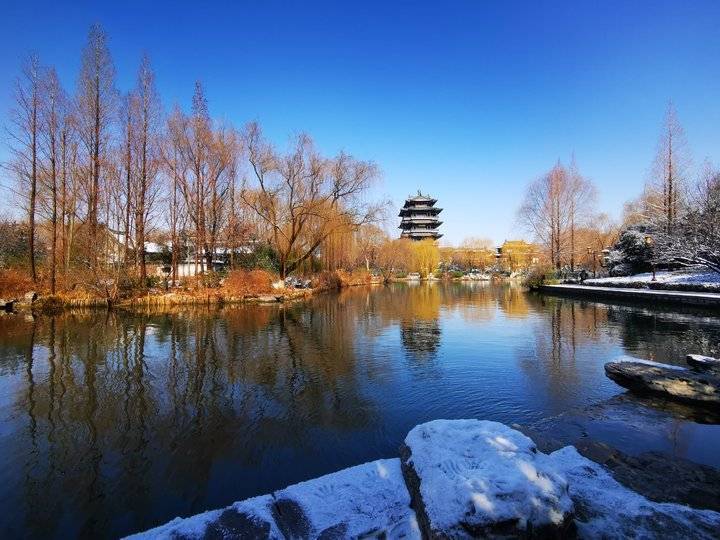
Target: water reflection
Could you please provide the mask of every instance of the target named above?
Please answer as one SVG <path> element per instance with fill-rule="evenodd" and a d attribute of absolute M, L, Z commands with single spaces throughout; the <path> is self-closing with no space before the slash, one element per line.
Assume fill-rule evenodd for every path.
<path fill-rule="evenodd" d="M 620 392 L 602 373 L 602 363 L 618 353 L 638 354 L 666 361 L 689 349 L 706 353 L 719 345 L 719 321 L 705 315 L 656 312 L 634 307 L 610 306 L 529 295 L 517 288 L 455 283 L 351 289 L 336 295 L 320 295 L 307 304 L 273 307 L 229 307 L 219 310 L 191 309 L 135 314 L 87 310 L 34 319 L 15 315 L 0 318 L 0 453 L 4 464 L 0 486 L 2 537 L 112 537 L 146 528 L 177 516 L 191 514 L 373 458 L 395 455 L 400 440 L 414 423 L 438 417 L 483 417 L 509 422 L 526 422 L 611 396 Z"/>

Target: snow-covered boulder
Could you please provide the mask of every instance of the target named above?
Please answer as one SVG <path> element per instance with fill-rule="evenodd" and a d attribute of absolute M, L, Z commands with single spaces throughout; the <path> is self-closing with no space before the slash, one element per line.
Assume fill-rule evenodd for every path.
<path fill-rule="evenodd" d="M 264 495 L 238 502 L 224 509 L 209 511 L 183 519 L 177 518 L 159 527 L 128 537 L 133 540 L 163 540 L 227 538 L 252 538 L 258 540 L 279 540 L 284 538 L 275 522 L 273 515 L 273 506 L 274 498 L 270 495 Z"/>
<path fill-rule="evenodd" d="M 572 531 L 573 504 L 569 496 L 567 481 L 557 471 L 548 456 L 539 452 L 532 440 L 517 431 L 497 422 L 472 420 L 437 420 L 417 426 L 409 432 L 401 448 L 403 472 L 421 528 L 426 537 L 436 538 L 505 537 L 543 537 L 567 534 Z"/>
<path fill-rule="evenodd" d="M 364 537 L 420 539 L 420 534 L 415 515 L 410 506 L 410 498 L 404 483 L 399 458 L 378 460 L 346 469 L 305 482 L 299 483 L 274 493 L 275 505 L 279 516 L 277 521 L 287 538 L 357 538 Z"/>
<path fill-rule="evenodd" d="M 720 378 L 708 373 L 700 373 L 684 368 L 659 364 L 649 364 L 645 362 L 622 362 L 610 362 L 605 365 L 605 371 L 607 376 L 618 384 L 633 391 L 654 393 L 673 399 L 716 407 L 720 407 Z"/>
<path fill-rule="evenodd" d="M 716 539 L 720 530 L 720 513 L 709 510 L 698 510 L 680 504 L 653 502 L 620 484 L 600 465 L 580 455 L 574 447 L 567 446 L 550 454 L 549 458 L 568 481 L 572 498 L 575 504 L 575 519 L 579 538 L 595 539 L 606 538 L 663 538 Z"/>
<path fill-rule="evenodd" d="M 314 538 L 321 539 L 376 537 L 413 540 L 421 537 L 415 514 L 410 505 L 410 498 L 404 483 L 399 459 L 395 458 L 366 463 L 288 487 L 269 495 L 260 496 L 236 503 L 225 509 L 210 511 L 184 519 L 177 518 L 164 525 L 130 537 L 137 540 L 251 538 L 261 540 L 272 540 L 288 538 Z"/>

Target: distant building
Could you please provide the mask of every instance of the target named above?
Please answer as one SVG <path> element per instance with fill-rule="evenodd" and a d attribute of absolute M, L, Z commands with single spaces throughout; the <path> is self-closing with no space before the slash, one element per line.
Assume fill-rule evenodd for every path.
<path fill-rule="evenodd" d="M 437 200 L 422 194 L 419 190 L 417 195 L 408 198 L 400 212 L 401 222 L 399 227 L 402 231 L 401 238 L 409 238 L 413 240 L 422 240 L 428 238 L 436 240 L 443 236 L 437 229 L 443 223 L 437 218 L 442 209 L 434 206 Z"/>

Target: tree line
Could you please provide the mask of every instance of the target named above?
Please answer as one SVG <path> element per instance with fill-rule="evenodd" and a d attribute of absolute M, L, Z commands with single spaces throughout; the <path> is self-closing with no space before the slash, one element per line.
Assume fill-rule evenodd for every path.
<path fill-rule="evenodd" d="M 674 107 L 670 103 L 664 117 L 655 158 L 652 163 L 641 196 L 626 203 L 621 220 L 615 223 L 608 215 L 594 211 L 598 189 L 591 180 L 580 173 L 574 159 L 566 166 L 560 162 L 528 186 L 518 213 L 518 220 L 540 243 L 551 266 L 557 271 L 564 267 L 573 272 L 579 261 L 587 268 L 591 255 L 593 260 L 602 255 L 603 250 L 608 254 L 610 271 L 619 275 L 647 270 L 654 265 L 673 267 L 699 265 L 720 273 L 720 171 L 707 160 L 697 178 L 692 178 L 690 157 L 683 129 L 678 120 Z"/>
<path fill-rule="evenodd" d="M 189 112 L 175 104 L 169 111 L 164 110 L 149 55 L 141 59 L 134 87 L 125 93 L 117 89 L 115 68 L 104 29 L 97 24 L 90 28 L 74 93 L 65 90 L 53 66 L 44 66 L 36 53 L 29 56 L 16 80 L 8 132 L 11 159 L 3 166 L 15 182 L 15 192 L 27 216 L 28 270 L 34 282 L 39 278 L 40 253 L 51 293 L 81 278 L 100 286 L 133 279 L 142 287 L 148 276 L 145 246 L 149 238 L 167 239 L 171 279 L 177 280 L 179 262 L 190 260 L 198 274 L 214 268 L 214 259 L 222 252 L 232 259 L 244 245 L 269 245 L 282 278 L 300 267 L 335 237 L 354 233 L 363 225 L 375 223 L 382 217 L 384 203 L 368 200 L 368 191 L 380 175 L 377 165 L 342 152 L 330 157 L 322 155 L 307 134 L 296 135 L 286 149 L 277 148 L 264 137 L 260 124 L 253 122 L 241 129 L 211 116 L 203 84 L 196 82 Z"/>

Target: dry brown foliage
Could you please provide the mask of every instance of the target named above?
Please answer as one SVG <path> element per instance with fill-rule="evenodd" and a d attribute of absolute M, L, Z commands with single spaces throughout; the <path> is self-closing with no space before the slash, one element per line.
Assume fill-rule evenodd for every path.
<path fill-rule="evenodd" d="M 12 269 L 0 270 L 0 297 L 6 298 L 11 297 L 15 298 L 21 296 L 27 292 L 34 289 L 33 282 L 28 273 Z"/>
<path fill-rule="evenodd" d="M 230 272 L 225 279 L 222 287 L 226 293 L 233 295 L 268 293 L 272 291 L 272 282 L 278 278 L 267 271 L 261 270 L 236 270 Z"/>

